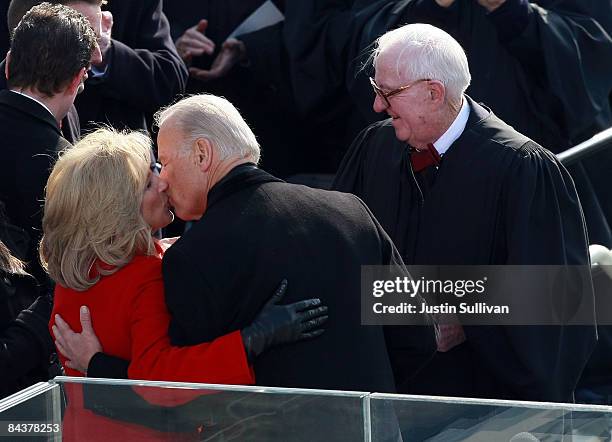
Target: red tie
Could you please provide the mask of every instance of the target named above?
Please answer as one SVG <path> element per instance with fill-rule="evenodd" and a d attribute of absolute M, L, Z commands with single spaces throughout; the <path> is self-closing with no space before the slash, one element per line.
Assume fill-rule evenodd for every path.
<path fill-rule="evenodd" d="M 418 173 L 419 172 L 433 165 L 437 166 L 440 164 L 441 158 L 439 154 L 432 143 L 427 144 L 427 149 L 423 150 L 418 150 L 414 148 L 410 147 L 411 157 L 411 161 L 414 172 Z"/>

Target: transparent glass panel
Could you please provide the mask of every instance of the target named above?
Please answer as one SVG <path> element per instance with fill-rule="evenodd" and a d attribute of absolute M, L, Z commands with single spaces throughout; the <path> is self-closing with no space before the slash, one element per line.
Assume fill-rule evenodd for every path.
<path fill-rule="evenodd" d="M 501 441 L 522 442 L 555 441 L 594 442 L 611 440 L 612 432 L 612 407 L 520 402 L 453 398 L 441 398 L 421 396 L 407 396 L 375 394 L 370 396 L 372 435 L 372 442 L 398 440 L 393 434 L 399 426 L 404 441 L 452 442 L 457 441 Z"/>
<path fill-rule="evenodd" d="M 129 441 L 148 440 L 265 441 L 359 441 L 365 438 L 364 403 L 366 393 L 197 384 L 109 380 L 59 377 L 52 381 L 62 386 L 69 401 L 63 421 L 64 441 L 124 440 Z"/>
<path fill-rule="evenodd" d="M 35 441 L 58 441 L 62 440 L 61 414 L 62 406 L 61 390 L 59 386 L 46 383 L 38 383 L 0 401 L 0 440 Z"/>

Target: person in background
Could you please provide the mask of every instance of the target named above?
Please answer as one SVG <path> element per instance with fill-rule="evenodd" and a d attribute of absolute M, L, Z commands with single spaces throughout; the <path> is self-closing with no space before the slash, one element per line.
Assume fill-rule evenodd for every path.
<path fill-rule="evenodd" d="M 47 329 L 47 325 L 51 310 L 51 300 L 47 295 L 40 296 L 40 291 L 34 278 L 26 272 L 24 263 L 15 256 L 27 241 L 24 231 L 8 223 L 2 215 L 2 206 L 0 202 L 0 371 L 3 380 L 0 390 L 0 399 L 40 381 L 45 381 L 50 377 L 51 357 L 54 351 L 53 342 Z"/>
<path fill-rule="evenodd" d="M 60 5 L 44 3 L 31 9 L 23 18 L 15 29 L 10 51 L 6 58 L 5 69 L 8 89 L 0 91 L 0 134 L 5 166 L 0 179 L 0 199 L 6 204 L 6 216 L 11 223 L 23 229 L 29 237 L 27 252 L 21 259 L 26 262 L 28 271 L 39 283 L 49 285 L 45 273 L 38 263 L 37 245 L 41 232 L 42 209 L 41 204 L 44 194 L 44 188 L 51 166 L 59 151 L 71 145 L 60 133 L 60 123 L 69 110 L 87 78 L 90 64 L 101 58 L 95 34 L 85 17 L 73 9 Z"/>
<path fill-rule="evenodd" d="M 84 132 L 88 131 L 100 124 L 108 124 L 117 128 L 128 128 L 134 130 L 148 130 L 148 119 L 159 108 L 168 104 L 185 91 L 188 74 L 187 69 L 178 54 L 171 37 L 168 22 L 162 10 L 162 0 L 111 1 L 102 12 L 103 1 L 99 0 L 78 0 L 67 2 L 68 5 L 78 10 L 99 23 L 99 40 L 102 56 L 101 61 L 93 64 L 93 72 L 88 81 L 86 91 L 77 98 L 76 105 Z"/>

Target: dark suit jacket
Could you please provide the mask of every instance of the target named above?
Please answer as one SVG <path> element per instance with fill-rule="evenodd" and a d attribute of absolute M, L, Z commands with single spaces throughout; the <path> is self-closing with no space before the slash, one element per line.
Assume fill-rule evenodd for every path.
<path fill-rule="evenodd" d="M 69 147 L 70 143 L 63 138 L 54 117 L 41 105 L 30 99 L 8 90 L 2 90 L 0 94 L 0 143 L 3 154 L 2 172 L 0 176 L 0 199 L 5 203 L 7 215 L 12 223 L 24 229 L 30 237 L 30 244 L 26 260 L 30 262 L 32 270 L 37 279 L 44 278 L 44 273 L 38 264 L 37 245 L 41 235 L 42 207 L 46 182 L 59 150 Z"/>
<path fill-rule="evenodd" d="M 112 45 L 107 55 L 109 62 L 107 73 L 100 78 L 90 78 L 86 83 L 85 91 L 77 97 L 76 104 L 84 130 L 92 129 L 93 123 L 107 123 L 119 128 L 147 129 L 146 115 L 153 113 L 161 107 L 171 103 L 178 94 L 184 92 L 188 74 L 186 67 L 178 55 L 170 34 L 168 22 L 162 11 L 162 0 L 111 0 L 107 8 L 113 13 Z"/>
<path fill-rule="evenodd" d="M 71 105 L 67 114 L 62 121 L 61 131 L 65 139 L 73 144 L 79 141 L 80 137 L 80 123 L 77 111 L 74 105 Z M 0 90 L 7 89 L 7 81 L 4 74 L 5 70 L 5 59 L 0 64 Z M 0 27 L 0 34 L 2 31 Z"/>

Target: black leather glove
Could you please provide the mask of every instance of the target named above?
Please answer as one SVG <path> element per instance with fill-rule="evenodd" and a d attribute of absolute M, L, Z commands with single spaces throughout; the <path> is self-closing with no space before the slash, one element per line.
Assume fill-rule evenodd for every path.
<path fill-rule="evenodd" d="M 321 305 L 321 300 L 314 298 L 286 305 L 276 305 L 283 299 L 287 286 L 287 280 L 283 280 L 277 290 L 271 298 L 264 306 L 251 324 L 240 331 L 248 359 L 252 361 L 263 352 L 273 346 L 285 343 L 295 342 L 300 340 L 314 338 L 321 335 L 324 331 L 321 327 L 328 319 L 326 306 Z"/>

